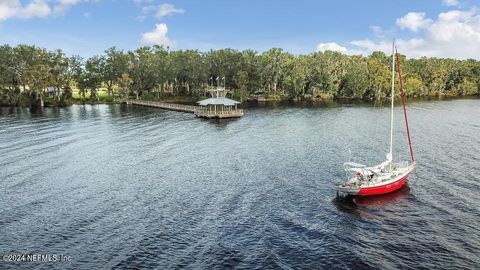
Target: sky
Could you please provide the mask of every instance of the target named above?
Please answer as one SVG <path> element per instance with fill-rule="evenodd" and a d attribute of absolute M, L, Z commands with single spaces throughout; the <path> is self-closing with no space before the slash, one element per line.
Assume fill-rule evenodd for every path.
<path fill-rule="evenodd" d="M 317 51 L 334 50 L 349 54 L 368 54 L 377 50 L 390 54 L 392 39 L 396 38 L 399 51 L 411 58 L 428 57 L 469 58 L 480 59 L 480 0 L 368 0 L 364 1 L 344 0 L 327 1 L 303 0 L 174 0 L 161 1 L 157 0 L 0 0 L 0 44 L 28 44 L 51 49 L 61 49 L 71 55 L 76 54 L 87 57 L 102 53 L 108 48 L 114 46 L 126 50 L 132 50 L 145 45 L 162 45 L 172 50 L 191 49 L 206 51 L 211 49 L 232 48 L 240 50 L 251 49 L 262 52 L 275 46 L 295 54 L 307 54 Z"/>

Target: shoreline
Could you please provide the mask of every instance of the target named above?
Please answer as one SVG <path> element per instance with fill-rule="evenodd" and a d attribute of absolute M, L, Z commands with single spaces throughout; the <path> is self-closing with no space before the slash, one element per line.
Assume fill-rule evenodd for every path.
<path fill-rule="evenodd" d="M 256 104 L 261 105 L 290 104 L 293 105 L 319 105 L 331 103 L 340 104 L 358 105 L 365 104 L 372 104 L 381 105 L 390 101 L 390 98 L 376 99 L 375 99 L 340 97 L 338 98 L 324 99 L 267 99 L 260 101 L 253 99 L 247 99 L 242 102 L 241 107 L 246 106 L 248 107 Z M 91 105 L 116 104 L 125 104 L 125 99 L 118 100 L 114 99 L 106 101 L 102 100 L 94 101 L 73 99 L 75 100 L 68 100 L 68 102 L 63 104 L 52 104 L 46 101 L 44 108 L 63 108 L 75 105 Z M 416 97 L 409 97 L 407 98 L 409 102 L 429 101 L 445 101 L 463 99 L 480 99 L 480 95 L 477 94 L 473 95 L 455 96 L 443 95 Z M 159 99 L 140 99 L 138 100 L 155 101 L 168 103 L 189 104 L 187 105 L 196 104 L 195 98 L 189 97 L 173 97 L 175 98 Z M 14 106 L 5 104 L 0 104 L 0 107 L 23 108 L 43 108 L 41 107 L 34 107 L 27 105 Z"/>

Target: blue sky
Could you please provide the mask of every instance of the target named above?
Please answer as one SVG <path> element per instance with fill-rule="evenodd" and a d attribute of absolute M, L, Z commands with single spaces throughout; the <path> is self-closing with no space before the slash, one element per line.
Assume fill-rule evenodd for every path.
<path fill-rule="evenodd" d="M 15 45 L 21 43 L 32 44 L 50 49 L 60 48 L 68 53 L 89 56 L 101 53 L 109 47 L 114 46 L 128 50 L 144 45 L 158 44 L 167 45 L 174 49 L 198 49 L 202 51 L 229 47 L 242 50 L 250 48 L 261 52 L 273 47 L 279 47 L 296 54 L 332 49 L 349 54 L 368 54 L 375 49 L 388 52 L 392 38 L 397 38 L 400 51 L 411 57 L 431 56 L 479 59 L 480 49 L 480 2 L 468 0 L 390 1 L 349 1 L 345 0 L 327 1 L 250 1 L 171 0 L 167 1 L 145 0 L 0 0 L 0 43 Z"/>

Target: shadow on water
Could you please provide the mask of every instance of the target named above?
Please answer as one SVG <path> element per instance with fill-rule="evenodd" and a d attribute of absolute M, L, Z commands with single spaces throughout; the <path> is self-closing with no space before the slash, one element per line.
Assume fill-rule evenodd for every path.
<path fill-rule="evenodd" d="M 375 206 L 387 206 L 391 204 L 400 202 L 407 199 L 410 192 L 410 188 L 407 183 L 401 188 L 391 193 L 380 195 L 359 197 L 361 196 L 339 196 L 333 199 L 332 203 L 339 211 L 357 216 L 363 216 L 363 211 L 361 211 L 364 207 Z"/>
<path fill-rule="evenodd" d="M 259 108 L 264 109 L 280 109 L 296 107 L 305 108 L 327 108 L 350 107 L 389 107 L 391 104 L 391 100 L 387 98 L 383 99 L 364 99 L 338 98 L 336 99 L 328 99 L 313 101 L 302 100 L 298 101 L 287 100 L 281 101 L 272 101 L 264 102 L 246 101 L 242 103 L 240 107 L 246 109 L 255 109 Z M 441 96 L 419 97 L 407 97 L 407 104 L 414 103 L 419 103 L 433 101 L 444 101 L 467 100 L 465 99 L 475 100 L 480 99 L 480 95 L 475 95 L 471 96 L 460 96 L 456 97 L 452 96 Z M 395 97 L 395 106 L 401 106 L 402 102 L 400 97 Z"/>
<path fill-rule="evenodd" d="M 216 127 L 225 127 L 229 124 L 240 120 L 242 118 L 223 118 L 225 119 L 213 118 L 211 119 L 201 118 L 201 120 L 206 122 Z"/>
<path fill-rule="evenodd" d="M 345 103 L 334 100 L 323 100 L 321 101 L 279 101 L 259 102 L 255 102 L 251 101 L 245 102 L 241 105 L 241 108 L 246 109 L 259 109 L 257 108 L 264 109 L 283 109 L 295 107 L 306 108 L 336 108 L 341 106 Z"/>
<path fill-rule="evenodd" d="M 354 201 L 354 196 L 348 195 L 346 196 L 339 196 L 335 197 L 332 201 L 332 203 L 338 211 L 350 214 L 358 215 L 357 210 L 358 212 L 357 206 Z"/>
<path fill-rule="evenodd" d="M 41 107 L 30 106 L 29 111 L 33 119 L 34 118 L 40 116 L 42 116 L 44 112 L 45 108 Z"/>
<path fill-rule="evenodd" d="M 20 115 L 24 114 L 24 109 L 20 107 L 14 107 L 0 106 L 0 116 L 9 115 Z"/>

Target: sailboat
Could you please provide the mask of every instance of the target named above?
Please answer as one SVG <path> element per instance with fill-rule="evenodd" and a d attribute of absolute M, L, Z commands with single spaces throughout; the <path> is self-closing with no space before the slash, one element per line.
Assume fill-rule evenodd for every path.
<path fill-rule="evenodd" d="M 347 181 L 336 185 L 337 194 L 339 193 L 358 196 L 377 195 L 389 193 L 399 189 L 405 184 L 410 174 L 414 171 L 416 164 L 414 157 L 411 140 L 406 109 L 406 103 L 402 80 L 399 57 L 396 46 L 394 41 L 392 45 L 392 76 L 391 99 L 390 134 L 390 146 L 389 153 L 386 154 L 386 160 L 380 164 L 373 166 L 368 166 L 361 164 L 350 162 L 344 163 L 344 168 L 347 175 Z M 399 86 L 401 93 L 404 116 L 410 151 L 411 161 L 393 162 L 393 134 L 394 112 L 395 69 L 396 62 L 399 79 Z"/>

